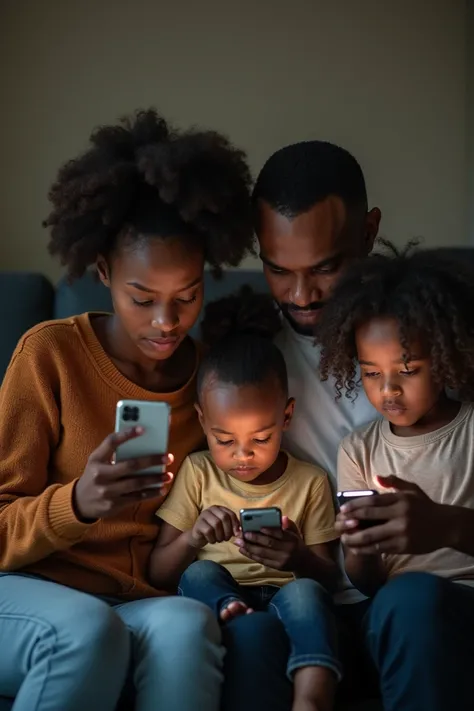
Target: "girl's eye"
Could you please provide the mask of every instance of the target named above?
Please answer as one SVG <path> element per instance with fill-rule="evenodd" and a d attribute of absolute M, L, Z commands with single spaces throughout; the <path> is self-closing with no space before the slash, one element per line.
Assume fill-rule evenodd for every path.
<path fill-rule="evenodd" d="M 255 443 L 263 445 L 268 443 L 271 439 L 271 435 L 269 435 L 269 436 L 263 439 L 258 439 L 256 438 L 254 439 Z"/>
<path fill-rule="evenodd" d="M 405 370 L 401 371 L 401 375 L 409 377 L 415 375 L 419 372 L 419 369 L 415 369 L 411 370 Z"/>
<path fill-rule="evenodd" d="M 219 440 L 216 436 L 216 443 L 221 446 L 227 446 L 231 445 L 233 441 L 231 440 L 227 441 Z"/>
<path fill-rule="evenodd" d="M 183 304 L 191 304 L 195 302 L 196 302 L 197 296 L 197 294 L 194 294 L 191 298 L 187 299 L 181 298 L 176 300 L 180 303 Z"/>
<path fill-rule="evenodd" d="M 152 305 L 153 301 L 149 300 L 145 301 L 142 302 L 132 298 L 133 303 L 137 306 L 142 307 L 147 307 L 151 305 Z"/>
<path fill-rule="evenodd" d="M 363 377 L 368 378 L 373 378 L 379 375 L 379 373 L 377 372 L 365 372 L 364 374 L 363 372 Z"/>

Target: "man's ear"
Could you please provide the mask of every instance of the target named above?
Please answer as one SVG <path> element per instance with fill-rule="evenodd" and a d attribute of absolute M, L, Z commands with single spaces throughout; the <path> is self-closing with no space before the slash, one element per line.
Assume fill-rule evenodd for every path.
<path fill-rule="evenodd" d="M 290 427 L 291 421 L 293 417 L 295 405 L 295 398 L 289 398 L 286 405 L 285 410 L 283 428 L 284 432 Z"/>
<path fill-rule="evenodd" d="M 376 238 L 378 234 L 380 222 L 382 217 L 381 212 L 379 208 L 375 207 L 368 212 L 366 216 L 365 239 L 367 255 L 372 251 Z"/>
<path fill-rule="evenodd" d="M 96 264 L 97 272 L 102 283 L 108 288 L 110 288 L 110 268 L 106 260 L 103 256 L 99 255 Z"/>
<path fill-rule="evenodd" d="M 201 426 L 204 432 L 206 433 L 204 421 L 204 416 L 201 408 L 198 402 L 197 401 L 194 405 L 194 406 L 198 415 L 198 418 Z"/>

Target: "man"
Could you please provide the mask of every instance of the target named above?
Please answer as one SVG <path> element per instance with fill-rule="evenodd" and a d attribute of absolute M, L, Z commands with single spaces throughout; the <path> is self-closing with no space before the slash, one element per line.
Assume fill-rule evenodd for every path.
<path fill-rule="evenodd" d="M 328 143 L 313 141 L 284 147 L 269 159 L 259 175 L 254 192 L 256 229 L 264 271 L 272 293 L 284 316 L 284 327 L 278 341 L 287 362 L 291 392 L 298 404 L 286 445 L 290 451 L 326 468 L 335 486 L 337 452 L 340 441 L 347 433 L 377 417 L 360 388 L 354 403 L 343 397 L 335 401 L 334 382 L 321 382 L 319 374 L 320 351 L 313 344 L 319 318 L 335 284 L 350 261 L 370 253 L 377 234 L 381 215 L 377 208 L 368 210 L 365 182 L 360 166 L 347 151 Z M 455 708 L 466 709 L 466 683 L 470 678 L 469 655 L 462 655 L 467 643 L 461 611 L 447 608 L 442 579 L 421 573 L 419 577 L 401 576 L 384 586 L 371 601 L 358 599 L 356 590 L 346 590 L 342 602 L 356 602 L 339 606 L 340 614 L 348 626 L 350 646 L 355 654 L 347 670 L 357 676 L 357 665 L 369 648 L 379 676 L 385 711 L 420 711 L 426 709 L 443 711 L 453 698 Z"/>
<path fill-rule="evenodd" d="M 258 178 L 253 195 L 257 233 L 265 275 L 272 293 L 284 316 L 284 326 L 277 342 L 285 357 L 289 375 L 290 389 L 297 402 L 294 420 L 285 444 L 295 455 L 319 465 L 328 472 L 335 490 L 337 450 L 341 439 L 356 428 L 373 420 L 377 415 L 361 389 L 354 402 L 344 397 L 336 401 L 333 382 L 321 382 L 319 375 L 319 349 L 314 346 L 314 335 L 320 315 L 335 283 L 351 260 L 365 256 L 372 250 L 382 215 L 377 207 L 368 211 L 365 181 L 361 168 L 353 156 L 345 150 L 326 142 L 312 141 L 290 145 L 278 151 L 267 161 Z"/>

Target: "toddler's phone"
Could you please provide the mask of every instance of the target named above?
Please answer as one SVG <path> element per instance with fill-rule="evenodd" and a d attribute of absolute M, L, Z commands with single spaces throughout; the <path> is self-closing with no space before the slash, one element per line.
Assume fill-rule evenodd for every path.
<path fill-rule="evenodd" d="M 258 532 L 263 528 L 282 528 L 282 517 L 281 510 L 276 507 L 241 509 L 240 512 L 241 527 L 243 533 Z"/>
<path fill-rule="evenodd" d="M 116 414 L 115 432 L 120 433 L 129 429 L 134 426 L 140 426 L 144 428 L 144 434 L 124 443 L 117 448 L 115 455 L 115 462 L 153 455 L 168 453 L 168 445 L 170 418 L 170 407 L 167 403 L 161 402 L 130 400 L 122 400 L 117 403 Z M 135 473 L 138 474 L 160 474 L 166 471 L 166 465 L 157 465 Z"/>
<path fill-rule="evenodd" d="M 356 499 L 364 497 L 370 497 L 379 493 L 375 490 L 352 490 L 348 491 L 341 491 L 337 492 L 337 499 L 340 506 Z M 372 526 L 379 525 L 385 522 L 381 520 L 366 520 L 359 522 L 359 529 L 364 529 Z"/>

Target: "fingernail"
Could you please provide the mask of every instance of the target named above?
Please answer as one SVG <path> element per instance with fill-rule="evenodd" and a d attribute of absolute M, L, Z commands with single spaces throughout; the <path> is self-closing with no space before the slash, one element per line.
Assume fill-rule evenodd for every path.
<path fill-rule="evenodd" d="M 236 546 L 240 547 L 243 546 L 243 542 L 242 539 L 236 539 L 234 542 Z"/>
<path fill-rule="evenodd" d="M 355 527 L 358 525 L 358 521 L 357 520 L 349 519 L 344 522 L 345 527 L 349 528 L 351 527 Z"/>
<path fill-rule="evenodd" d="M 340 511 L 344 513 L 347 511 L 347 504 L 345 504 L 341 506 Z"/>
<path fill-rule="evenodd" d="M 174 455 L 172 453 L 168 453 L 168 461 L 170 464 L 174 462 Z"/>
<path fill-rule="evenodd" d="M 138 435 L 140 435 L 144 433 L 145 431 L 144 427 L 140 426 L 136 426 L 138 427 L 135 427 L 134 432 Z"/>
<path fill-rule="evenodd" d="M 244 536 L 244 540 L 248 540 L 250 541 L 254 540 L 254 534 L 252 533 L 245 533 Z"/>

